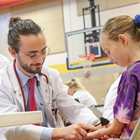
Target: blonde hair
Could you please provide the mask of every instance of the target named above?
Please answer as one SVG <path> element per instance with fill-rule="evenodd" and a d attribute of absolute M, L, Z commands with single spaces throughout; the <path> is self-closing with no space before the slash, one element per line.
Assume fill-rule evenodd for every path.
<path fill-rule="evenodd" d="M 70 88 L 75 87 L 75 92 L 80 91 L 86 91 L 86 90 L 82 85 L 78 79 L 79 78 L 72 78 L 74 79 L 69 79 L 65 84 L 70 87 Z"/>
<path fill-rule="evenodd" d="M 140 32 L 139 28 L 135 25 L 135 19 L 134 19 L 128 15 L 119 15 L 112 17 L 107 20 L 102 29 L 100 34 L 104 33 L 109 37 L 107 38 L 113 41 L 118 41 L 118 39 L 119 35 L 124 33 L 128 33 L 132 38 L 133 39 L 138 42 L 139 42 L 140 38 Z"/>

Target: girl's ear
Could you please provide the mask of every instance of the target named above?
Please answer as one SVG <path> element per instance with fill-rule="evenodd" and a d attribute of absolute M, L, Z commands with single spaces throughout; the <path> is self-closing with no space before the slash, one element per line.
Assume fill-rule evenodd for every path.
<path fill-rule="evenodd" d="M 127 37 L 123 34 L 120 34 L 118 38 L 120 43 L 124 44 L 122 45 L 127 45 L 128 43 Z"/>
<path fill-rule="evenodd" d="M 8 50 L 13 57 L 16 58 L 17 56 L 15 50 L 11 47 L 9 47 Z"/>

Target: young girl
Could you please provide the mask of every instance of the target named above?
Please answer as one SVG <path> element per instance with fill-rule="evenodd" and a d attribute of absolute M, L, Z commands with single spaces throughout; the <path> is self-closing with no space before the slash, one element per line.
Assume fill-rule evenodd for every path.
<path fill-rule="evenodd" d="M 88 139 L 92 139 L 99 138 L 105 135 L 109 135 L 109 136 L 113 134 L 117 135 L 121 134 L 120 138 L 125 140 L 130 138 L 133 131 L 140 116 L 140 28 L 140 15 L 136 15 L 134 19 L 127 15 L 121 15 L 110 18 L 107 22 L 106 22 L 101 31 L 100 36 L 100 43 L 102 48 L 109 58 L 109 61 L 121 66 L 121 67 L 125 67 L 130 63 L 133 65 L 123 73 L 118 87 L 118 93 L 116 101 L 114 105 L 113 112 L 114 110 L 114 119 L 110 127 L 101 129 L 94 132 L 88 134 Z"/>

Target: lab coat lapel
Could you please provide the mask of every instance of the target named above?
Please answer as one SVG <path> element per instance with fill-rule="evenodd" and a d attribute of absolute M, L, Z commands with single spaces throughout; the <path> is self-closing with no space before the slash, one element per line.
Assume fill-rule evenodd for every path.
<path fill-rule="evenodd" d="M 24 110 L 25 112 L 24 103 L 23 96 L 21 91 L 19 83 L 14 70 L 13 63 L 9 65 L 8 70 L 7 69 L 8 74 L 4 76 L 8 76 L 9 74 L 9 77 L 6 77 L 9 79 L 8 84 L 6 79 L 6 84 L 5 82 L 6 85 L 9 84 L 11 84 L 8 86 L 12 88 L 10 89 L 12 89 L 15 96 L 13 97 L 17 97 L 16 98 L 21 105 L 22 107 L 21 111 L 22 110 L 23 111 Z"/>
<path fill-rule="evenodd" d="M 55 124 L 53 119 L 52 108 L 52 90 L 50 86 L 47 85 L 49 85 L 46 80 L 45 76 L 40 76 L 40 81 L 42 93 L 41 93 L 45 101 L 49 102 L 49 97 L 50 99 L 51 104 L 50 102 L 50 104 L 46 103 L 45 102 L 44 108 L 45 106 L 45 111 L 49 124 L 51 127 L 55 127 Z"/>

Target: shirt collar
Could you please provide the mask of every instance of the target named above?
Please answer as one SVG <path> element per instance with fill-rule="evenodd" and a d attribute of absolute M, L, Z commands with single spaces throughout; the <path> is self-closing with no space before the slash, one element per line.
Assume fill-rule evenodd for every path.
<path fill-rule="evenodd" d="M 38 82 L 39 81 L 40 83 L 40 77 L 38 73 L 31 77 L 27 76 L 24 74 L 18 69 L 16 64 L 15 63 L 17 73 L 19 77 L 22 87 L 27 83 L 27 81 L 35 76 L 36 76 Z"/>

